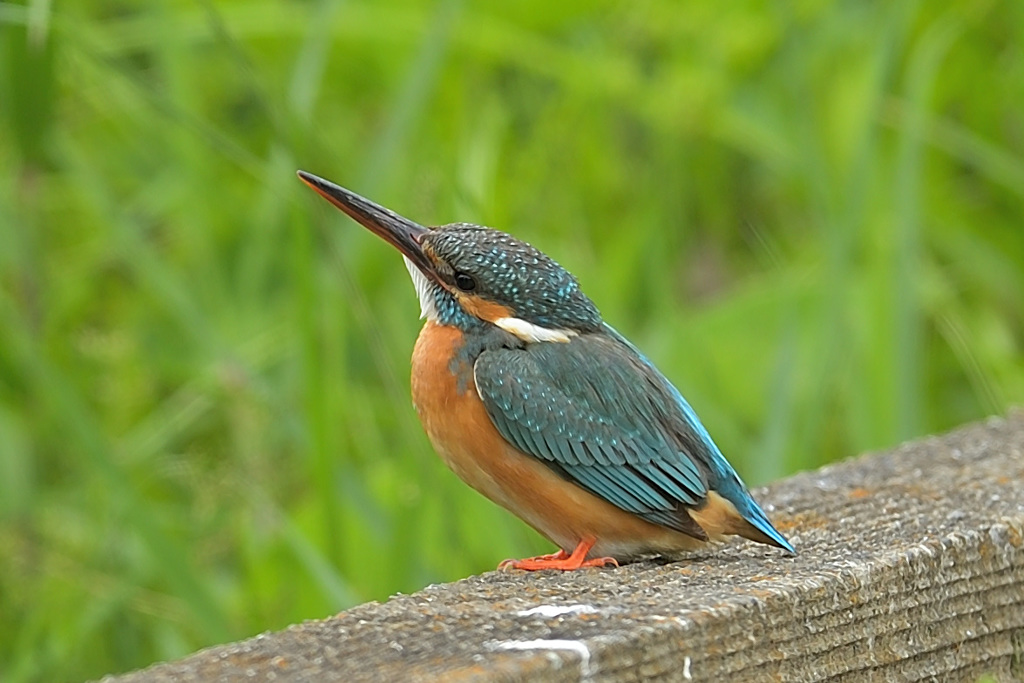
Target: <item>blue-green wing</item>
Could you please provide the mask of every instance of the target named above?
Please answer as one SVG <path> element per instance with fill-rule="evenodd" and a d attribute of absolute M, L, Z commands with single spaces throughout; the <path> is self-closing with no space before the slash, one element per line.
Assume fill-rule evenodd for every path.
<path fill-rule="evenodd" d="M 707 494 L 709 470 L 700 436 L 692 433 L 664 380 L 628 347 L 605 335 L 583 335 L 565 343 L 538 343 L 519 349 L 489 349 L 479 355 L 473 368 L 477 390 L 493 423 L 504 438 L 525 453 L 538 458 L 575 483 L 612 504 L 648 520 L 705 539 L 706 535 L 685 510 L 701 505 Z"/>

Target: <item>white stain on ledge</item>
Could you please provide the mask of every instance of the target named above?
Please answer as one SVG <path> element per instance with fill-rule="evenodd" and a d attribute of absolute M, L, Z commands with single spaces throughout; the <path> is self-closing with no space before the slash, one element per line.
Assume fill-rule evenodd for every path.
<path fill-rule="evenodd" d="M 565 650 L 577 653 L 580 658 L 580 668 L 581 678 L 585 679 L 590 677 L 591 673 L 590 661 L 591 655 L 589 648 L 583 642 L 572 640 L 550 639 L 540 639 L 525 641 L 504 641 L 494 644 L 495 649 L 508 650 Z"/>
<path fill-rule="evenodd" d="M 599 611 L 592 606 L 579 604 L 577 605 L 542 605 L 526 610 L 519 611 L 515 614 L 522 617 L 531 616 L 538 616 L 546 618 L 551 618 L 568 614 L 593 614 Z"/>

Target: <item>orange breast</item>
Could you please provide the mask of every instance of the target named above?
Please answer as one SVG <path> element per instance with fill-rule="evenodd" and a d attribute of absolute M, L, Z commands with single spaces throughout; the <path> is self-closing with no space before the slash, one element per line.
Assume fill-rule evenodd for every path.
<path fill-rule="evenodd" d="M 598 539 L 589 556 L 612 556 L 623 561 L 645 553 L 670 553 L 699 546 L 700 542 L 688 536 L 645 521 L 591 494 L 562 478 L 536 458 L 523 453 L 506 442 L 493 425 L 471 379 L 460 394 L 457 378 L 450 370 L 449 362 L 462 343 L 462 333 L 456 328 L 428 322 L 418 338 L 412 358 L 412 383 L 413 401 L 422 423 L 434 447 L 449 468 L 474 489 L 518 516 L 562 549 L 570 552 L 583 537 L 590 536 Z"/>

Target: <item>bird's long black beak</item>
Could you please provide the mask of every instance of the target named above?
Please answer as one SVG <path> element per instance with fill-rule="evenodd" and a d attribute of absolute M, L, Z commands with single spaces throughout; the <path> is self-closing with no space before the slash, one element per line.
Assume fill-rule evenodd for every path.
<path fill-rule="evenodd" d="M 423 252 L 422 239 L 430 230 L 370 200 L 315 175 L 300 170 L 296 173 L 300 179 L 324 198 L 362 225 L 391 244 L 427 275 L 435 272 L 432 264 Z"/>

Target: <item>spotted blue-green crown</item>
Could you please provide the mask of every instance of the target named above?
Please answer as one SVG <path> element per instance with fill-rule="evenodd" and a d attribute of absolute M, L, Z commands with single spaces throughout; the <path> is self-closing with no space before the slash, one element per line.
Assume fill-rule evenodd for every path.
<path fill-rule="evenodd" d="M 598 309 L 582 291 L 576 278 L 558 263 L 531 245 L 498 230 L 465 223 L 437 227 L 423 239 L 424 247 L 432 251 L 448 267 L 439 269 L 439 274 L 454 285 L 457 281 L 456 274 L 470 276 L 475 284 L 472 294 L 510 309 L 515 317 L 546 328 L 592 332 L 600 328 L 602 320 Z"/>

